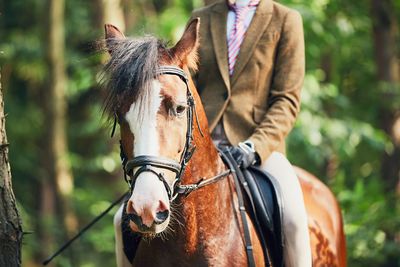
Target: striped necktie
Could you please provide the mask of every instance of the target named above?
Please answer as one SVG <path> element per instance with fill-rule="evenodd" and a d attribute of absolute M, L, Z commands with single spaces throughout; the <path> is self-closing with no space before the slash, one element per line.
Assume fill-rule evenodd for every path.
<path fill-rule="evenodd" d="M 247 15 L 251 9 L 257 7 L 260 1 L 261 0 L 251 0 L 248 5 L 242 6 L 238 6 L 234 4 L 228 6 L 234 11 L 235 15 L 235 20 L 234 25 L 229 36 L 228 45 L 228 54 L 229 74 L 232 75 L 234 70 L 235 63 L 239 53 L 240 47 L 242 43 L 247 29 L 244 22 Z"/>

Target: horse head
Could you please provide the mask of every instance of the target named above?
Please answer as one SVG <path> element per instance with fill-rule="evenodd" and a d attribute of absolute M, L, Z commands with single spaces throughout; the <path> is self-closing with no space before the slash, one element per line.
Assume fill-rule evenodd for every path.
<path fill-rule="evenodd" d="M 105 26 L 106 47 L 110 55 L 110 59 L 104 69 L 104 79 L 108 92 L 105 107 L 109 114 L 116 117 L 120 126 L 121 142 L 121 149 L 124 159 L 124 167 L 131 189 L 131 193 L 125 207 L 126 212 L 130 218 L 130 226 L 133 231 L 152 235 L 163 232 L 168 226 L 171 216 L 171 202 L 176 195 L 174 191 L 175 187 L 179 182 L 191 152 L 193 113 L 193 98 L 189 84 L 189 69 L 196 69 L 199 25 L 199 19 L 195 19 L 189 23 L 182 37 L 174 47 L 169 48 L 162 42 L 154 37 L 134 38 L 126 38 L 115 26 L 109 25 Z"/>

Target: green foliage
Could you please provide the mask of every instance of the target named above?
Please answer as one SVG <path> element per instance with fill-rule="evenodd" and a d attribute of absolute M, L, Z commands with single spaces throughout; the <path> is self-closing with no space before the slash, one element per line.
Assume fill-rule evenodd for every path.
<path fill-rule="evenodd" d="M 315 173 L 333 189 L 341 205 L 344 214 L 349 266 L 399 266 L 400 247 L 392 236 L 398 234 L 400 223 L 400 207 L 394 203 L 395 197 L 387 193 L 384 182 L 381 177 L 381 163 L 384 152 L 393 149 L 390 138 L 380 128 L 380 112 L 383 108 L 396 109 L 394 102 L 398 103 L 398 90 L 392 87 L 383 85 L 377 81 L 372 34 L 372 22 L 369 6 L 358 1 L 330 0 L 301 1 L 289 0 L 283 2 L 298 9 L 303 16 L 306 42 L 307 70 L 302 97 L 302 109 L 296 125 L 288 139 L 288 151 L 291 161 Z"/>
<path fill-rule="evenodd" d="M 369 7 L 364 1 L 324 0 L 281 0 L 280 2 L 300 11 L 303 17 L 306 42 L 307 70 L 302 97 L 302 109 L 295 127 L 288 139 L 288 155 L 291 161 L 317 175 L 333 189 L 343 209 L 348 247 L 349 266 L 400 266 L 398 256 L 400 252 L 399 244 L 393 241 L 400 228 L 400 209 L 393 196 L 386 193 L 384 182 L 381 178 L 381 160 L 384 152 L 393 149 L 390 139 L 379 127 L 381 109 L 397 109 L 400 102 L 399 87 L 380 83 L 376 80 L 372 36 L 372 23 Z M 103 30 L 96 19 L 99 11 L 93 1 L 66 0 L 66 66 L 68 77 L 68 123 L 69 159 L 75 179 L 73 206 L 81 227 L 102 211 L 108 204 L 126 189 L 121 173 L 117 140 L 109 140 L 109 128 L 101 114 L 102 89 L 98 87 L 96 80 L 101 64 L 102 56 L 94 51 L 95 42 L 102 39 Z M 43 172 L 43 133 L 48 124 L 45 120 L 42 106 L 47 78 L 45 27 L 46 8 L 43 1 L 31 0 L 2 1 L 0 21 L 3 28 L 0 44 L 0 59 L 2 67 L 2 82 L 6 97 L 7 128 L 10 144 L 10 158 L 16 195 L 22 212 L 25 232 L 39 229 L 37 223 L 39 199 L 38 194 Z M 202 5 L 202 1 L 162 0 L 164 1 L 125 1 L 129 24 L 127 29 L 128 35 L 140 35 L 152 33 L 174 43 L 183 31 L 191 10 Z M 109 214 L 75 244 L 73 257 L 66 253 L 56 260 L 59 266 L 115 266 L 112 215 Z M 37 252 L 50 255 L 51 251 L 39 252 L 38 234 L 34 233 L 25 237 L 23 252 L 25 265 L 38 263 Z M 393 1 L 397 8 L 398 16 L 400 8 L 398 1 Z"/>

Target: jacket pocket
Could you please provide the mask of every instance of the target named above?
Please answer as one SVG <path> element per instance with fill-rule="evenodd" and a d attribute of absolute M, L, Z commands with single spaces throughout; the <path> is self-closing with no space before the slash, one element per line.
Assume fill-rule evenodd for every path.
<path fill-rule="evenodd" d="M 278 39 L 279 41 L 280 34 L 278 32 L 272 31 L 274 32 L 267 32 L 262 35 L 258 42 L 259 45 L 270 45 L 272 43 L 277 43 Z"/>
<path fill-rule="evenodd" d="M 266 110 L 263 109 L 259 107 L 255 106 L 253 108 L 253 119 L 255 123 L 260 124 L 262 121 L 266 113 Z"/>

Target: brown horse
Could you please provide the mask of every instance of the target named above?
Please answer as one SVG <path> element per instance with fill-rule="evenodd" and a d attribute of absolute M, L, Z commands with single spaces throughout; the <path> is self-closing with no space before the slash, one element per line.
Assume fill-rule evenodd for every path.
<path fill-rule="evenodd" d="M 109 94 L 106 103 L 106 107 L 110 114 L 118 117 L 121 135 L 121 148 L 124 153 L 124 166 L 131 188 L 131 195 L 125 206 L 121 207 L 115 217 L 117 246 L 116 250 L 118 266 L 131 266 L 122 252 L 120 228 L 122 209 L 130 216 L 130 227 L 132 231 L 141 233 L 145 238 L 139 245 L 132 266 L 248 266 L 243 235 L 243 225 L 240 219 L 236 190 L 231 175 L 192 192 L 188 195 L 179 195 L 175 190 L 181 186 L 198 183 L 223 172 L 227 169 L 212 141 L 209 132 L 207 119 L 198 94 L 189 74 L 189 69 L 196 70 L 196 54 L 198 43 L 199 20 L 195 19 L 190 23 L 179 42 L 171 49 L 155 38 L 149 37 L 138 39 L 128 39 L 114 26 L 106 25 L 106 45 L 111 57 L 105 68 L 106 82 Z M 313 258 L 313 266 L 346 266 L 345 240 L 340 209 L 333 195 L 327 187 L 315 177 L 303 170 L 297 168 L 297 173 L 301 182 L 309 218 L 309 225 Z M 249 216 L 247 220 L 250 224 L 251 238 L 256 266 L 266 266 L 261 244 Z M 196 145 L 196 150 L 190 159 L 192 142 Z"/>

